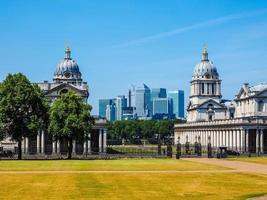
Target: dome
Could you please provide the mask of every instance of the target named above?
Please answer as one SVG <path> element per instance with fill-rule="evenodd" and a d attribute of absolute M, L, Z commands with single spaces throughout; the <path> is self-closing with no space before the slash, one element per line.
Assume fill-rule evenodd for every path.
<path fill-rule="evenodd" d="M 65 52 L 65 57 L 64 59 L 60 61 L 54 74 L 54 79 L 63 78 L 67 79 L 72 78 L 70 79 L 76 78 L 80 79 L 81 77 L 81 75 L 78 64 L 71 58 L 71 52 L 69 48 L 67 48 Z"/>
<path fill-rule="evenodd" d="M 194 79 L 211 77 L 212 78 L 218 78 L 219 76 L 219 75 L 215 66 L 212 61 L 211 62 L 208 58 L 208 53 L 206 48 L 204 48 L 204 49 L 201 62 L 196 65 L 194 69 L 193 78 Z"/>

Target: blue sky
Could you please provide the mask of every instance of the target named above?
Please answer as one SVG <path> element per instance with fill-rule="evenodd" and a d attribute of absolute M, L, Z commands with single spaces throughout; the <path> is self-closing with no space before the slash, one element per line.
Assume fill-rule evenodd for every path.
<path fill-rule="evenodd" d="M 33 82 L 47 80 L 51 81 L 57 64 L 63 57 L 66 43 L 71 46 L 72 56 L 77 62 L 83 75 L 83 79 L 89 83 L 90 89 L 90 96 L 89 101 L 94 107 L 93 114 L 98 112 L 98 99 L 114 97 L 117 95 L 126 94 L 131 85 L 138 85 L 145 83 L 152 88 L 159 87 L 165 87 L 170 90 L 183 89 L 188 97 L 189 89 L 189 83 L 195 65 L 201 58 L 203 44 L 208 44 L 209 57 L 217 67 L 222 81 L 223 98 L 233 99 L 244 82 L 255 84 L 267 81 L 267 1 L 231 0 L 224 1 L 204 0 L 187 0 L 183 1 L 175 0 L 45 0 L 41 1 L 31 0 L 0 0 L 0 79 L 3 80 L 8 73 L 23 72 Z"/>

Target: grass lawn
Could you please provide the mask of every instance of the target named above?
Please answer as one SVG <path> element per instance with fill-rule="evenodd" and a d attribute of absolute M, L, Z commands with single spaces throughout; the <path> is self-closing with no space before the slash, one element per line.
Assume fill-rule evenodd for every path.
<path fill-rule="evenodd" d="M 0 171 L 25 170 L 31 171 L 34 170 L 38 171 L 39 170 L 74 170 L 183 170 L 181 171 L 190 170 L 213 170 L 228 169 L 223 167 L 213 165 L 209 165 L 182 160 L 168 159 L 120 159 L 118 160 L 51 160 L 33 161 L 29 160 L 13 161 L 0 161 Z"/>
<path fill-rule="evenodd" d="M 228 173 L 210 174 L 197 173 L 183 174 L 163 174 L 157 173 L 155 174 L 144 173 L 140 174 L 0 174 L 1 182 L 0 199 L 60 199 L 75 199 L 114 200 L 122 199 L 133 200 L 153 199 L 158 200 L 175 200 L 179 199 L 188 200 L 200 200 L 205 199 L 209 200 L 238 199 L 243 199 L 267 193 L 267 176 L 253 175 L 237 173 L 235 174 Z"/>
<path fill-rule="evenodd" d="M 239 173 L 228 173 L 218 171 L 224 167 L 203 164 L 185 160 L 165 159 L 122 159 L 118 160 L 59 160 L 29 161 L 25 160 L 19 161 L 0 161 L 0 171 L 17 170 L 35 170 L 48 171 L 58 170 L 62 171 L 67 170 L 125 170 L 125 173 L 72 173 L 68 172 L 64 173 L 44 173 L 36 174 L 32 173 L 26 174 L 0 174 L 1 187 L 0 188 L 0 199 L 18 199 L 22 200 L 37 199 L 74 199 L 111 200 L 127 199 L 128 200 L 145 200 L 149 199 L 162 200 L 175 200 L 179 199 L 192 200 L 200 200 L 205 199 L 209 200 L 238 199 L 245 199 L 267 193 L 267 176 L 263 175 Z M 165 173 L 156 172 L 154 173 L 127 173 L 127 170 L 180 170 L 184 171 L 193 170 L 217 170 L 216 173 L 200 173 L 196 172 L 178 173 L 171 172 Z"/>
<path fill-rule="evenodd" d="M 229 160 L 240 161 L 249 162 L 261 164 L 267 165 L 267 157 L 240 157 L 236 158 L 229 158 Z"/>

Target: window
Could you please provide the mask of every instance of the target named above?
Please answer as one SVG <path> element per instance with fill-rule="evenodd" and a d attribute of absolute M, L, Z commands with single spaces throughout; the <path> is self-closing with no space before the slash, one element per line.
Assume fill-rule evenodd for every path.
<path fill-rule="evenodd" d="M 204 94 L 204 84 L 203 82 L 201 88 L 202 86 L 202 94 Z"/>
<path fill-rule="evenodd" d="M 258 103 L 258 112 L 263 112 L 264 110 L 264 104 L 263 100 L 260 100 Z"/>
<path fill-rule="evenodd" d="M 210 84 L 208 82 L 207 85 L 207 94 L 211 93 L 209 92 L 210 88 Z"/>

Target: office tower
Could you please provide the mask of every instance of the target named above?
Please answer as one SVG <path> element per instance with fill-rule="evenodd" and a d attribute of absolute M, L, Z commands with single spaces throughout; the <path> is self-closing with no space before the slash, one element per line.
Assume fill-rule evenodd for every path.
<path fill-rule="evenodd" d="M 175 115 L 176 118 L 184 118 L 184 91 L 180 90 L 176 90 L 178 91 L 169 91 L 168 94 L 168 98 L 170 103 L 169 108 L 170 106 L 170 113 Z"/>
<path fill-rule="evenodd" d="M 169 105 L 168 98 L 154 98 L 153 101 L 153 115 L 158 114 L 168 114 L 169 112 L 168 113 L 169 109 Z"/>
<path fill-rule="evenodd" d="M 167 92 L 165 88 L 152 88 L 151 92 L 151 96 L 152 102 L 154 98 L 167 98 Z"/>
<path fill-rule="evenodd" d="M 111 105 L 107 105 L 106 110 L 106 119 L 110 121 L 115 121 L 116 119 L 116 108 L 115 104 L 112 103 Z"/>
<path fill-rule="evenodd" d="M 127 98 L 126 100 L 125 96 L 117 96 L 115 101 L 116 109 L 116 120 L 122 120 L 123 118 L 122 119 L 123 115 L 123 111 L 127 106 Z"/>
<path fill-rule="evenodd" d="M 105 118 L 106 116 L 106 111 L 107 105 L 111 105 L 112 104 L 112 100 L 110 99 L 99 99 L 99 117 Z"/>
<path fill-rule="evenodd" d="M 143 84 L 141 87 L 137 87 L 135 91 L 135 105 L 136 109 L 135 111 L 138 118 L 143 118 L 150 117 L 151 115 L 152 106 L 151 97 L 151 91 L 149 87 L 147 85 Z"/>

